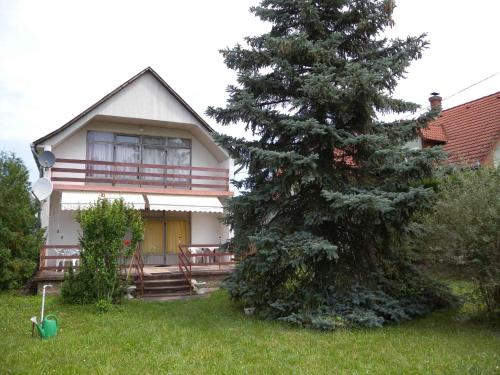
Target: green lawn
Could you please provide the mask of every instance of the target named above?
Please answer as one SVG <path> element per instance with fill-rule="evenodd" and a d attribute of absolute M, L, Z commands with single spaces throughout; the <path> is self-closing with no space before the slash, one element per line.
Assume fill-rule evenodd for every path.
<path fill-rule="evenodd" d="M 103 315 L 96 314 L 94 307 L 67 306 L 60 304 L 58 298 L 48 298 L 45 311 L 59 315 L 61 328 L 57 338 L 47 341 L 32 338 L 30 317 L 38 313 L 41 297 L 22 297 L 0 294 L 0 374 L 90 373 L 97 374 L 115 373 L 120 374 L 160 373 L 195 374 L 207 373 L 220 374 L 309 374 L 500 374 L 500 332 L 479 324 L 456 319 L 455 312 L 439 312 L 427 318 L 381 329 L 342 331 L 327 333 L 297 328 L 247 317 L 229 301 L 223 291 L 209 297 L 197 300 L 160 303 L 133 301 Z"/>

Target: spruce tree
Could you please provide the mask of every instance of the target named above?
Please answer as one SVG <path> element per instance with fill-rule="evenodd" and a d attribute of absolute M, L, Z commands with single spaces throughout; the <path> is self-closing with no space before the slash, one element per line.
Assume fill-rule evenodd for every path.
<path fill-rule="evenodd" d="M 392 0 L 264 0 L 250 11 L 272 25 L 269 33 L 245 39 L 246 44 L 222 51 L 227 66 L 237 72 L 237 85 L 228 86 L 229 98 L 225 108 L 209 108 L 206 112 L 220 124 L 243 127 L 254 135 L 251 139 L 218 134 L 217 142 L 227 149 L 237 164 L 248 170 L 248 177 L 234 183 L 243 193 L 229 201 L 225 221 L 234 229 L 233 248 L 242 260 L 227 285 L 232 297 L 254 307 L 259 315 L 331 330 L 340 325 L 375 326 L 420 315 L 448 303 L 447 295 L 440 287 L 428 281 L 415 267 L 401 245 L 405 233 L 410 230 L 412 213 L 426 207 L 434 192 L 421 182 L 432 175 L 433 167 L 442 154 L 436 149 L 411 150 L 404 147 L 406 142 L 417 137 L 417 128 L 425 125 L 437 113 L 431 112 L 411 120 L 388 122 L 380 120 L 382 114 L 400 115 L 417 110 L 416 104 L 391 97 L 412 60 L 419 59 L 427 44 L 425 35 L 390 40 L 383 36 L 384 30 L 393 25 L 392 15 L 395 5 Z"/>

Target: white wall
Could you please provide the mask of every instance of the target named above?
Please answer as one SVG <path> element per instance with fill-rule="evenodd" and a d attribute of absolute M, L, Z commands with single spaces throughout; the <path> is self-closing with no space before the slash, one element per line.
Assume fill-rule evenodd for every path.
<path fill-rule="evenodd" d="M 49 226 L 49 230 L 47 234 L 47 243 L 53 245 L 73 245 L 78 244 L 79 240 L 80 225 L 77 222 L 75 218 L 76 211 L 71 211 L 61 210 L 61 192 L 57 191 L 52 194 L 50 204 Z"/>
<path fill-rule="evenodd" d="M 414 149 L 422 149 L 422 142 L 420 137 L 418 137 L 408 142 L 403 146 L 411 150 Z"/>
<path fill-rule="evenodd" d="M 223 244 L 227 238 L 227 234 L 221 231 L 222 226 L 219 219 L 221 217 L 219 214 L 211 213 L 191 212 L 191 240 L 193 244 L 218 244 L 220 240 Z"/>

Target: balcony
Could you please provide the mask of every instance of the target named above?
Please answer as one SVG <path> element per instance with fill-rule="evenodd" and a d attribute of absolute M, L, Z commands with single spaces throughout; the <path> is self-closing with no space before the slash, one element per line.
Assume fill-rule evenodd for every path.
<path fill-rule="evenodd" d="M 57 158 L 55 164 L 51 169 L 51 180 L 56 183 L 69 183 L 69 186 L 86 186 L 91 185 L 120 187 L 124 190 L 133 190 L 139 188 L 147 188 L 147 190 L 159 189 L 178 190 L 200 190 L 204 192 L 225 193 L 220 195 L 229 195 L 229 169 L 220 168 L 151 164 L 116 162 Z M 126 189 L 127 186 L 134 189 Z"/>

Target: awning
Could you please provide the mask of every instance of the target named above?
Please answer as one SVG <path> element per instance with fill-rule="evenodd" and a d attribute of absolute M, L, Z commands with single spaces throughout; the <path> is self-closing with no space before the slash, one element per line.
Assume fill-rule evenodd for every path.
<path fill-rule="evenodd" d="M 202 212 L 223 213 L 223 206 L 217 197 L 195 196 L 171 195 L 152 195 L 148 194 L 147 197 L 149 204 L 150 210 L 180 211 L 189 212 Z"/>
<path fill-rule="evenodd" d="M 96 202 L 99 197 L 101 197 L 112 200 L 123 198 L 124 202 L 136 209 L 144 210 L 145 204 L 142 194 L 114 193 L 85 192 L 70 191 L 63 191 L 61 199 L 61 210 L 75 210 L 88 208 L 92 203 Z"/>

